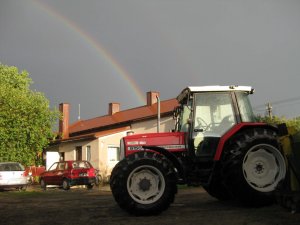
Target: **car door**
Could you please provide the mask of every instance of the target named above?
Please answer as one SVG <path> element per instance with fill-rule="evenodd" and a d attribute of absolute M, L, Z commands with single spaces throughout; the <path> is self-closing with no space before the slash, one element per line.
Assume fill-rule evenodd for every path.
<path fill-rule="evenodd" d="M 59 162 L 57 167 L 53 176 L 53 180 L 54 184 L 58 185 L 62 185 L 62 183 L 64 175 L 65 167 L 66 163 L 64 162 Z"/>
<path fill-rule="evenodd" d="M 55 176 L 58 165 L 58 162 L 57 162 L 53 164 L 52 165 L 43 175 L 43 180 L 44 180 L 46 184 L 53 185 L 55 184 Z"/>

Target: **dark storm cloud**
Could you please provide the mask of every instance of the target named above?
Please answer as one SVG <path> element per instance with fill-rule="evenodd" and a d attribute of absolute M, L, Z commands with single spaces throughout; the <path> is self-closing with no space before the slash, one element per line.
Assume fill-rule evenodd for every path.
<path fill-rule="evenodd" d="M 272 1 L 266 0 L 242 1 L 234 0 L 224 1 L 210 0 L 194 1 L 167 0 L 141 1 L 137 0 L 93 1 L 63 0 L 65 1 L 0 0 L 0 62 L 27 70 L 34 81 L 33 88 L 45 93 L 53 107 L 61 102 L 69 102 L 72 106 L 72 120 L 76 120 L 78 104 L 81 104 L 82 118 L 88 118 L 106 114 L 108 102 L 120 102 L 122 109 L 140 106 L 135 90 L 121 76 L 108 58 L 87 40 L 88 36 L 108 51 L 115 61 L 122 66 L 143 92 L 151 90 L 159 91 L 162 99 L 174 98 L 186 85 L 219 85 L 237 84 L 254 86 L 256 92 L 252 99 L 252 104 L 260 106 L 270 101 L 276 102 L 300 96 L 298 91 L 300 64 L 300 25 L 300 1 Z M 275 112 L 279 115 L 295 116 L 300 115 L 300 105 L 293 102 L 274 106 Z M 260 107 L 260 112 L 264 112 L 264 107 Z"/>

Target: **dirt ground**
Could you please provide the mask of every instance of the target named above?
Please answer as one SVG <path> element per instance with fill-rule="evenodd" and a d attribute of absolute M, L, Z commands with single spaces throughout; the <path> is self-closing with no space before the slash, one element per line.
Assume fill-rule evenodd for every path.
<path fill-rule="evenodd" d="M 145 217 L 134 217 L 121 210 L 115 202 L 111 193 L 108 187 L 95 188 L 91 191 L 84 188 L 74 188 L 68 191 L 57 188 L 52 188 L 46 191 L 42 191 L 39 187 L 30 187 L 26 192 L 10 191 L 4 191 L 0 192 L 0 224 L 11 225 L 21 224 L 30 225 L 46 225 L 71 224 L 75 225 L 84 224 L 108 224 L 131 225 L 129 224 L 149 225 L 153 224 L 158 225 L 167 224 L 178 225 L 189 224 L 224 225 L 228 224 L 233 225 L 285 225 L 300 224 L 300 213 L 294 214 L 286 211 L 277 205 L 260 208 L 243 208 L 233 204 L 220 202 L 211 197 L 201 188 L 188 188 L 180 189 L 176 197 L 175 201 L 168 210 L 157 216 Z"/>

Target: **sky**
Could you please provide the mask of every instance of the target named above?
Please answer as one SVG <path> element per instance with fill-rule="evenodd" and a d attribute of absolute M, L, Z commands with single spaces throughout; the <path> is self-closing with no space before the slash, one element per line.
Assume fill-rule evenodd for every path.
<path fill-rule="evenodd" d="M 274 115 L 290 118 L 300 115 L 300 1 L 294 0 L 136 0 L 0 0 L 0 62 L 5 65 L 14 66 L 27 71 L 34 82 L 31 89 L 41 92 L 49 99 L 51 108 L 58 107 L 59 103 L 65 102 L 71 104 L 71 123 L 77 120 L 79 113 L 79 103 L 81 120 L 107 115 L 109 102 L 119 102 L 122 110 L 146 105 L 146 91 L 159 91 L 161 100 L 175 98 L 186 86 L 225 85 L 239 85 L 252 86 L 256 90 L 251 99 L 255 112 L 264 116 L 267 102 L 272 103 Z"/>

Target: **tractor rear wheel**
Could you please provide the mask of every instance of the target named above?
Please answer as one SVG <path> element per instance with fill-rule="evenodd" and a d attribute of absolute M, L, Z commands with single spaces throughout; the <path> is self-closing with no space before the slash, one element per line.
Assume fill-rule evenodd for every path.
<path fill-rule="evenodd" d="M 278 184 L 286 176 L 286 163 L 284 157 L 279 149 L 279 145 L 276 137 L 276 133 L 270 129 L 260 128 L 256 128 L 243 131 L 231 139 L 228 146 L 224 150 L 224 154 L 222 158 L 223 167 L 222 171 L 224 179 L 226 185 L 233 195 L 236 198 L 245 205 L 252 206 L 260 206 L 267 205 L 274 202 L 275 199 L 273 194 Z"/>
<path fill-rule="evenodd" d="M 174 200 L 175 195 L 177 191 L 176 180 L 176 175 L 171 162 L 161 155 L 151 152 L 142 151 L 144 152 L 138 152 L 131 155 L 119 162 L 114 168 L 111 175 L 110 186 L 114 197 L 119 206 L 130 213 L 138 216 L 145 215 L 151 215 L 158 214 L 167 209 Z"/>

